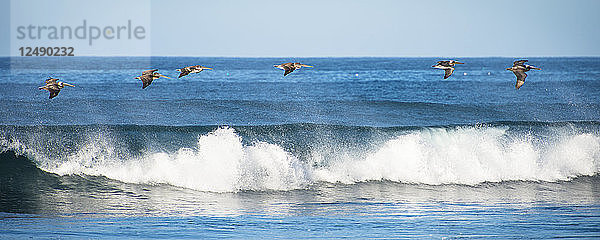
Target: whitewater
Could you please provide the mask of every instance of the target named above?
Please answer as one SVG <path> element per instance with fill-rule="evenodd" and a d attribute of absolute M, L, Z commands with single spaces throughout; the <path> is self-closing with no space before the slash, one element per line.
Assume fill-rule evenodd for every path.
<path fill-rule="evenodd" d="M 66 154 L 54 152 L 51 158 L 44 154 L 45 149 L 31 148 L 15 138 L 3 137 L 4 150 L 15 150 L 30 157 L 45 171 L 61 175 L 83 175 L 102 176 L 129 183 L 142 184 L 165 184 L 201 191 L 225 192 L 303 189 L 317 182 L 324 182 L 350 184 L 371 181 L 390 181 L 402 183 L 438 185 L 443 184 L 456 184 L 475 185 L 486 182 L 521 181 L 564 181 L 580 176 L 592 176 L 600 171 L 600 138 L 597 132 L 580 133 L 566 125 L 562 127 L 545 127 L 552 132 L 553 136 L 537 136 L 532 133 L 508 133 L 509 126 L 484 126 L 428 127 L 401 133 L 372 145 L 368 144 L 359 149 L 333 145 L 311 146 L 311 151 L 300 157 L 276 144 L 256 140 L 246 144 L 233 127 L 218 127 L 205 134 L 198 135 L 195 145 L 177 148 L 173 152 L 147 148 L 138 154 L 116 149 L 119 139 L 112 136 L 110 131 L 94 131 L 85 133 L 85 140 Z M 50 149 L 50 151 L 64 151 L 61 149 Z"/>

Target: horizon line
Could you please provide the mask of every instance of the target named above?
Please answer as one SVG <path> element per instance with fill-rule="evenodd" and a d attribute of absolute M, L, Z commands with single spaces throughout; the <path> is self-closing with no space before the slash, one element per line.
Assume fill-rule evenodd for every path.
<path fill-rule="evenodd" d="M 83 57 L 174 57 L 205 58 L 600 58 L 600 55 L 543 55 L 521 56 L 350 56 L 352 55 L 346 56 L 229 56 L 207 55 L 199 55 L 195 56 L 189 55 L 115 55 L 111 56 L 101 55 L 87 55 L 65 56 L 20 56 L 0 55 L 1 58 L 60 58 Z"/>

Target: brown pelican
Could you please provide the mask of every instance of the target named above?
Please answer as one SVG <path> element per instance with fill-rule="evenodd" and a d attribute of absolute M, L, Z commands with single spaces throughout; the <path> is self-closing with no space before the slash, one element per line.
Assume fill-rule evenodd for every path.
<path fill-rule="evenodd" d="M 181 72 L 178 78 L 180 78 L 187 75 L 191 73 L 198 73 L 206 69 L 212 69 L 212 68 L 200 66 L 201 65 L 197 65 L 193 66 L 190 66 L 179 69 L 175 69 L 180 72 Z"/>
<path fill-rule="evenodd" d="M 138 79 L 142 81 L 143 83 L 142 89 L 143 89 L 150 85 L 154 79 L 157 79 L 161 77 L 166 77 L 164 78 L 171 79 L 168 77 L 158 73 L 158 69 L 152 69 L 154 70 L 149 70 L 143 71 L 141 76 L 135 77 L 135 79 Z"/>
<path fill-rule="evenodd" d="M 300 62 L 293 63 L 289 62 L 291 63 L 285 63 L 278 65 L 274 65 L 274 67 L 284 70 L 284 76 L 285 76 L 294 71 L 303 67 L 314 67 L 312 66 L 311 66 L 299 63 Z"/>
<path fill-rule="evenodd" d="M 455 64 L 464 64 L 464 63 L 453 60 L 447 60 L 445 61 L 438 61 L 436 65 L 435 65 L 431 67 L 445 70 L 444 80 L 451 76 L 452 72 L 453 74 Z"/>
<path fill-rule="evenodd" d="M 506 70 L 512 71 L 515 75 L 517 78 L 515 88 L 518 89 L 524 84 L 525 80 L 528 75 L 524 72 L 526 72 L 532 69 L 541 70 L 541 69 L 530 65 L 524 64 L 529 61 L 527 60 L 516 60 L 518 61 L 514 61 L 513 66 L 510 68 L 506 68 Z"/>
<path fill-rule="evenodd" d="M 60 79 L 58 79 L 50 77 L 45 81 L 46 85 L 44 86 L 39 87 L 39 90 L 45 90 L 49 91 L 50 95 L 49 94 L 49 99 L 51 99 L 57 96 L 62 88 L 65 86 L 75 87 L 75 86 L 70 84 L 58 81 L 56 81 Z"/>

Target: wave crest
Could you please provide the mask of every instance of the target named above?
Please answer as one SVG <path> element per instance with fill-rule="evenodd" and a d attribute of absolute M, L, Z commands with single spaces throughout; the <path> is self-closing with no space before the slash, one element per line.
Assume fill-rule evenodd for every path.
<path fill-rule="evenodd" d="M 536 140 L 528 136 L 517 137 L 508 135 L 505 128 L 471 128 L 448 129 L 442 128 L 428 129 L 399 136 L 388 141 L 363 159 L 348 159 L 341 161 L 335 161 L 332 165 L 316 170 L 317 178 L 324 181 L 350 183 L 378 180 L 385 180 L 408 183 L 441 184 L 462 184 L 473 185 L 485 182 L 496 182 L 516 180 L 535 181 L 551 181 L 564 180 L 583 175 L 593 175 L 599 172 L 598 161 L 600 157 L 600 138 L 591 134 L 579 134 L 571 136 L 562 136 L 553 143 L 536 144 Z"/>
<path fill-rule="evenodd" d="M 475 185 L 485 182 L 520 181 L 551 181 L 568 180 L 575 177 L 595 175 L 600 172 L 600 138 L 596 131 L 584 133 L 565 127 L 545 127 L 544 131 L 534 133 L 530 131 L 515 132 L 506 126 L 427 127 L 415 130 L 400 130 L 387 140 L 375 141 L 359 149 L 345 148 L 343 144 L 312 146 L 305 157 L 295 155 L 276 144 L 260 141 L 245 144 L 241 136 L 232 127 L 220 127 L 213 131 L 199 136 L 195 146 L 182 148 L 172 151 L 146 149 L 136 156 L 119 148 L 119 139 L 108 132 L 92 133 L 88 132 L 83 144 L 71 154 L 62 155 L 48 154 L 46 144 L 25 146 L 15 139 L 0 138 L 4 149 L 15 149 L 28 156 L 32 156 L 43 170 L 61 175 L 80 174 L 102 176 L 129 183 L 166 184 L 203 191 L 230 192 L 249 190 L 285 190 L 300 189 L 319 182 L 343 183 L 348 184 L 367 181 L 389 181 L 420 184 L 458 184 Z"/>
<path fill-rule="evenodd" d="M 196 148 L 182 148 L 173 153 L 160 152 L 148 154 L 136 159 L 121 159 L 105 150 L 109 144 L 103 143 L 94 144 L 79 151 L 57 166 L 45 170 L 61 175 L 74 174 L 101 175 L 109 178 L 132 183 L 148 183 L 152 184 L 161 183 L 203 191 L 226 192 L 245 190 L 287 190 L 300 188 L 307 184 L 306 171 L 298 159 L 286 152 L 279 146 L 262 142 L 258 142 L 250 146 L 243 146 L 241 137 L 236 134 L 233 128 L 223 127 L 199 137 Z M 97 159 L 91 163 L 89 159 Z"/>

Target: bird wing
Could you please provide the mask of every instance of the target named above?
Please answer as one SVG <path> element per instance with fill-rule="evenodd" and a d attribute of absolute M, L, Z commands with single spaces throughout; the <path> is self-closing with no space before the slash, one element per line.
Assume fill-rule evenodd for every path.
<path fill-rule="evenodd" d="M 150 75 L 143 75 L 139 78 L 143 83 L 142 89 L 144 89 L 149 86 L 152 82 L 153 81 L 153 77 Z"/>
<path fill-rule="evenodd" d="M 158 69 L 154 69 L 150 70 L 147 70 L 142 72 L 142 75 L 151 75 L 156 71 L 158 71 Z"/>
<path fill-rule="evenodd" d="M 294 71 L 295 69 L 296 68 L 286 65 L 283 66 L 283 67 L 285 71 L 284 73 L 284 77 L 285 76 Z"/>
<path fill-rule="evenodd" d="M 44 82 L 47 84 L 54 84 L 60 79 L 53 78 L 49 78 Z"/>
<path fill-rule="evenodd" d="M 181 70 L 185 70 L 186 71 L 191 72 L 196 69 L 199 65 L 195 65 L 193 66 L 188 66 L 181 69 Z"/>
<path fill-rule="evenodd" d="M 454 68 L 449 68 L 445 69 L 445 72 L 444 79 L 446 79 L 451 76 L 454 70 Z"/>
<path fill-rule="evenodd" d="M 179 73 L 181 74 L 177 77 L 180 78 L 187 75 L 191 72 L 190 68 L 194 67 L 193 66 L 191 67 L 186 67 L 179 69 L 181 73 Z"/>
<path fill-rule="evenodd" d="M 61 89 L 48 89 L 49 91 L 49 99 L 51 99 L 55 97 L 59 94 L 60 90 Z"/>
<path fill-rule="evenodd" d="M 184 70 L 186 69 L 181 69 L 181 72 L 179 76 L 177 77 L 180 78 L 189 74 L 191 72 Z"/>
<path fill-rule="evenodd" d="M 513 66 L 513 67 L 516 66 L 524 66 L 525 63 L 529 61 L 527 60 L 516 60 L 518 61 L 514 61 Z"/>
<path fill-rule="evenodd" d="M 451 61 L 438 61 L 438 65 L 446 67 L 451 67 L 450 62 Z"/>
<path fill-rule="evenodd" d="M 515 88 L 518 89 L 523 85 L 527 76 L 527 74 L 525 72 L 521 71 L 513 71 L 513 72 L 517 78 L 517 79 L 516 83 Z"/>

